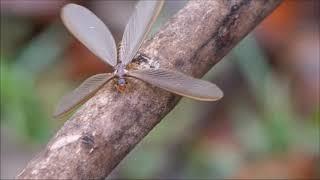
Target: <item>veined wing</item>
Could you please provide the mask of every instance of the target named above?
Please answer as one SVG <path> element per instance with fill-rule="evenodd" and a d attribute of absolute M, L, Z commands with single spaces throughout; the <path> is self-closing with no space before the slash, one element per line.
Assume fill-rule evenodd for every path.
<path fill-rule="evenodd" d="M 149 31 L 158 14 L 159 14 L 162 6 L 164 2 L 163 0 L 140 0 L 137 4 L 133 13 L 128 22 L 126 26 L 121 44 L 119 56 L 120 60 L 123 64 L 127 64 L 131 62 L 140 47 L 142 42 Z"/>
<path fill-rule="evenodd" d="M 68 94 L 62 98 L 62 99 L 59 103 L 53 115 L 55 117 L 60 117 L 69 112 L 79 105 L 83 103 L 93 96 L 102 86 L 114 77 L 114 75 L 112 74 L 102 73 L 104 74 L 99 74 L 92 76 L 84 81 L 81 85 L 69 94 Z"/>
<path fill-rule="evenodd" d="M 184 96 L 198 100 L 207 101 L 214 101 L 219 99 L 223 97 L 223 93 L 215 84 L 199 79 L 194 78 L 186 75 L 182 73 L 170 70 L 164 69 L 148 69 L 144 70 L 139 70 L 129 71 L 128 74 L 130 76 L 135 77 L 151 84 L 182 96 Z"/>
<path fill-rule="evenodd" d="M 69 4 L 64 6 L 62 10 L 61 16 L 64 24 L 72 34 L 90 50 L 97 56 L 107 63 L 114 67 L 117 63 L 117 51 L 114 39 L 112 35 L 106 25 L 95 15 L 89 10 L 79 5 L 73 4 Z"/>

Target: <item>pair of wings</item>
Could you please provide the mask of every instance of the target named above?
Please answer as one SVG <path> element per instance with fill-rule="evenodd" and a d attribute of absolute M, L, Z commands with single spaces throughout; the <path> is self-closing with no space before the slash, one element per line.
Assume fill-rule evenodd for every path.
<path fill-rule="evenodd" d="M 100 19 L 87 9 L 81 6 L 74 4 L 67 4 L 62 11 L 62 19 L 65 25 L 73 35 L 97 56 L 105 62 L 113 66 L 117 66 L 117 49 L 113 38 L 109 30 Z M 209 82 L 193 78 L 178 72 L 164 69 L 147 69 L 145 70 L 138 70 L 128 71 L 127 76 L 131 76 L 177 94 L 199 100 L 208 101 L 212 101 L 220 99 L 223 95 L 222 91 L 215 85 Z M 134 12 L 129 21 L 126 27 L 121 44 L 119 55 L 119 60 L 125 65 L 131 62 L 140 47 L 142 42 L 163 5 L 163 1 L 157 1 L 147 0 L 145 1 L 139 1 Z M 54 117 L 60 117 L 66 114 L 90 98 L 106 83 L 115 77 L 115 74 L 106 73 L 95 75 L 87 79 L 77 88 L 61 100 L 54 113 Z"/>
<path fill-rule="evenodd" d="M 188 76 L 182 73 L 166 69 L 147 69 L 145 70 L 137 70 L 129 71 L 127 75 L 141 80 L 174 93 L 191 98 L 204 101 L 214 101 L 222 98 L 223 94 L 222 92 L 216 85 L 206 81 Z M 59 117 L 67 113 L 90 98 L 105 84 L 109 81 L 114 78 L 114 74 L 108 73 L 104 73 L 102 74 L 98 74 L 91 77 L 86 80 L 77 88 L 69 94 L 62 99 L 58 105 L 56 110 L 53 117 Z"/>
<path fill-rule="evenodd" d="M 112 66 L 116 66 L 117 62 L 117 49 L 115 41 L 111 33 L 105 24 L 94 14 L 89 10 L 79 5 L 73 4 L 69 4 L 63 7 L 61 16 L 64 24 L 72 34 L 99 58 L 105 62 Z M 136 6 L 135 10 L 126 26 L 120 48 L 119 53 L 119 59 L 122 64 L 126 65 L 131 62 L 140 47 L 142 42 L 147 34 L 160 11 L 164 1 L 160 0 L 148 0 L 146 1 L 139 1 Z"/>

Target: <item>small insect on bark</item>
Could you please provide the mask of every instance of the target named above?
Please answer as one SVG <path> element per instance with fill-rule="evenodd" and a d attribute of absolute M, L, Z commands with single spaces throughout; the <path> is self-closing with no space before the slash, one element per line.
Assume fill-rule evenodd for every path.
<path fill-rule="evenodd" d="M 109 73 L 97 74 L 87 79 L 77 88 L 69 94 L 62 98 L 53 115 L 55 117 L 60 117 L 66 114 L 90 98 L 110 80 L 115 78 L 118 90 L 123 91 L 126 84 L 126 77 L 133 77 L 141 80 L 176 94 L 203 101 L 214 101 L 222 98 L 223 94 L 221 90 L 215 85 L 209 82 L 191 77 L 179 72 L 167 69 L 157 68 L 134 70 L 127 69 L 127 67 L 137 53 L 144 39 L 148 33 L 152 25 L 159 13 L 163 5 L 164 1 L 156 0 L 157 1 L 149 0 L 145 1 L 139 1 L 136 5 L 136 7 L 125 28 L 124 34 L 119 49 L 119 58 L 117 55 L 117 48 L 113 37 L 106 25 L 95 15 L 89 10 L 79 5 L 73 4 L 68 4 L 62 8 L 61 18 L 68 30 L 94 54 L 105 62 L 113 67 L 114 73 Z"/>

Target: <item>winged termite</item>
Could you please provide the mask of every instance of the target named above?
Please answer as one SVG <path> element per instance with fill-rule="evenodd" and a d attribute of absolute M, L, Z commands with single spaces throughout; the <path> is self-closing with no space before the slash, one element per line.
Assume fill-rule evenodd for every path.
<path fill-rule="evenodd" d="M 59 117 L 67 113 L 91 97 L 106 83 L 113 78 L 117 78 L 117 86 L 123 89 L 126 83 L 126 77 L 130 76 L 144 81 L 174 93 L 191 98 L 204 101 L 214 101 L 220 99 L 223 95 L 222 91 L 215 85 L 209 82 L 191 77 L 179 72 L 159 68 L 139 70 L 128 70 L 127 66 L 133 59 L 159 13 L 164 2 L 163 0 L 146 0 L 148 1 L 140 0 L 137 4 L 134 12 L 127 23 L 119 50 L 119 57 L 117 57 L 117 50 L 114 39 L 106 25 L 100 19 L 87 9 L 79 5 L 73 4 L 69 4 L 63 7 L 61 16 L 64 24 L 75 37 L 97 56 L 105 62 L 113 67 L 114 71 L 112 74 L 99 74 L 91 77 L 86 80 L 76 89 L 68 95 L 64 97 L 58 105 L 54 115 L 55 117 Z"/>

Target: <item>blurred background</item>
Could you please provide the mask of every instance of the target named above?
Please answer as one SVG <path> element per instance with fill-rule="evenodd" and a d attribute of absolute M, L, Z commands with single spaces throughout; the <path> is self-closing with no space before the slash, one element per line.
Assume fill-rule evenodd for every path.
<path fill-rule="evenodd" d="M 183 98 L 173 111 L 122 161 L 109 178 L 241 178 L 320 178 L 319 127 L 320 122 L 319 99 L 319 78 L 320 74 L 319 53 L 319 0 L 285 0 L 277 10 L 265 20 L 203 78 L 216 83 L 224 91 L 225 97 L 218 102 L 206 103 Z M 1 0 L 1 157 L 1 179 L 15 177 L 35 154 L 40 150 L 64 122 L 52 120 L 51 114 L 60 97 L 68 92 L 89 76 L 106 71 L 110 68 L 100 61 L 66 31 L 59 17 L 60 7 L 69 2 L 80 3 L 93 11 L 107 24 L 118 42 L 121 38 L 122 32 L 134 6 L 134 1 L 27 0 Z M 167 1 L 161 15 L 153 28 L 154 33 L 166 20 L 185 5 L 186 1 Z"/>

